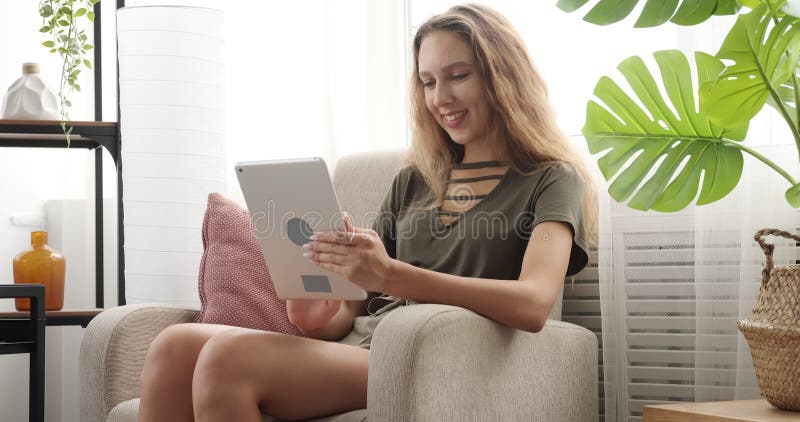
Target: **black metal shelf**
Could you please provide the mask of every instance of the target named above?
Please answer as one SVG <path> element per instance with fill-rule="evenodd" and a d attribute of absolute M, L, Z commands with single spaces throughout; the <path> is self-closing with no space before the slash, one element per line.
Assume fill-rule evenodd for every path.
<path fill-rule="evenodd" d="M 118 122 L 102 122 L 103 97 L 102 60 L 102 5 L 107 2 L 96 2 L 93 9 L 95 16 L 93 28 L 94 54 L 94 122 L 70 122 L 73 127 L 69 146 L 58 121 L 36 121 L 0 120 L 0 147 L 35 148 L 67 148 L 94 150 L 95 196 L 95 271 L 95 300 L 97 309 L 74 311 L 44 311 L 44 285 L 38 284 L 0 285 L 0 298 L 30 297 L 31 309 L 26 320 L 25 313 L 4 313 L 0 318 L 0 354 L 30 353 L 29 421 L 44 422 L 45 366 L 44 358 L 45 342 L 45 325 L 57 326 L 76 325 L 86 327 L 91 319 L 100 312 L 104 306 L 103 196 L 103 165 L 102 148 L 106 149 L 114 160 L 117 176 L 117 218 L 118 268 L 117 291 L 118 305 L 125 305 L 124 255 L 122 246 L 124 242 L 122 194 L 121 138 Z M 124 7 L 125 0 L 116 0 L 115 10 Z M 116 93 L 119 99 L 119 85 L 117 76 Z M 115 106 L 119 117 L 119 100 Z M 117 75 L 119 68 L 117 59 Z"/>
<path fill-rule="evenodd" d="M 65 310 L 53 311 L 45 311 L 45 316 L 46 326 L 72 326 L 79 325 L 85 328 L 91 320 L 104 309 L 97 308 L 95 309 Z M 0 321 L 6 322 L 7 321 L 24 320 L 25 315 L 27 315 L 27 311 L 13 311 L 11 312 L 0 312 Z M 0 327 L 0 339 L 10 341 L 4 334 L 4 329 Z M 26 341 L 26 339 L 19 341 Z"/>
<path fill-rule="evenodd" d="M 67 148 L 94 149 L 102 146 L 108 151 L 116 163 L 120 155 L 119 132 L 117 122 L 70 122 L 69 126 L 73 127 L 73 134 L 68 145 L 59 121 L 17 120 L 0 119 L 0 146 L 7 147 Z"/>
<path fill-rule="evenodd" d="M 118 210 L 117 221 L 119 241 L 118 256 L 118 304 L 125 304 L 122 238 L 123 237 L 122 182 L 122 166 L 119 127 L 116 122 L 69 122 L 73 129 L 69 145 L 68 145 L 59 121 L 41 121 L 7 120 L 0 119 L 0 147 L 35 148 L 62 148 L 94 150 L 95 196 L 95 307 L 104 308 L 104 251 L 103 234 L 104 230 L 103 213 L 103 178 L 102 149 L 105 148 L 111 156 L 115 164 L 117 175 L 117 197 Z"/>
<path fill-rule="evenodd" d="M 94 150 L 95 188 L 95 236 L 96 254 L 95 307 L 104 309 L 104 289 L 103 210 L 102 147 L 108 151 L 114 161 L 117 175 L 117 232 L 118 238 L 117 305 L 125 305 L 124 252 L 122 246 L 124 242 L 122 192 L 121 136 L 118 122 L 102 122 L 103 97 L 102 22 L 102 5 L 108 2 L 96 2 L 93 7 L 94 17 L 93 30 L 94 121 L 70 122 L 74 129 L 68 146 L 59 121 L 0 120 L 0 147 L 41 148 L 77 148 Z M 116 0 L 112 7 L 116 10 L 125 6 L 125 0 Z M 119 99 L 118 64 L 117 60 L 117 73 L 116 94 Z M 85 327 L 89 320 L 80 320 L 79 324 Z M 64 320 L 54 316 L 53 324 Z M 115 106 L 119 117 L 119 100 Z M 69 325 L 64 322 L 56 325 Z"/>
<path fill-rule="evenodd" d="M 32 349 L 36 342 L 0 342 L 0 354 L 7 354 L 30 353 Z"/>
<path fill-rule="evenodd" d="M 31 320 L 29 311 L 18 312 L 21 316 L 13 318 L 4 318 L 0 317 L 1 324 L 0 325 L 0 338 L 5 343 L 29 343 L 34 341 L 32 333 L 36 320 Z M 28 314 L 28 318 L 23 317 Z"/>

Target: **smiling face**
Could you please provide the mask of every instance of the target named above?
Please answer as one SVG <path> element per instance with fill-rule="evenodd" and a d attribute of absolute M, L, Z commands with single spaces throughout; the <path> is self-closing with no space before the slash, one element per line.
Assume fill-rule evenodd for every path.
<path fill-rule="evenodd" d="M 464 145 L 467 152 L 479 150 L 488 150 L 491 112 L 488 102 L 484 83 L 470 46 L 453 32 L 438 30 L 427 35 L 420 45 L 418 57 L 419 78 L 423 87 L 426 106 L 432 117 L 449 135 L 454 142 Z M 464 156 L 471 155 L 478 157 L 484 154 L 468 154 Z"/>

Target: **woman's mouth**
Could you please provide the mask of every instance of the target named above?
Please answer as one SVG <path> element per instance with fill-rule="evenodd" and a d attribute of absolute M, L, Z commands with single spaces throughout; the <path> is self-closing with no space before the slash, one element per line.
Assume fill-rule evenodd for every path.
<path fill-rule="evenodd" d="M 460 125 L 464 119 L 468 112 L 467 110 L 457 112 L 448 114 L 443 114 L 441 115 L 444 121 L 445 125 L 449 128 L 454 128 Z"/>

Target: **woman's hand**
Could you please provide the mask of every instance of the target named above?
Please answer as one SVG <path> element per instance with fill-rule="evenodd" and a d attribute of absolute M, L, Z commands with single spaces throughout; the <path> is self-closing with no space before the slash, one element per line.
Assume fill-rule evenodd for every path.
<path fill-rule="evenodd" d="M 320 329 L 330 322 L 333 317 L 337 314 L 342 305 L 343 301 L 339 300 L 316 300 L 290 299 L 286 301 L 287 311 L 289 321 L 306 334 L 312 331 Z"/>
<path fill-rule="evenodd" d="M 349 215 L 345 213 L 345 231 L 317 232 L 311 237 L 312 241 L 303 246 L 306 250 L 305 256 L 321 268 L 343 275 L 350 281 L 365 290 L 388 293 L 385 288 L 394 263 L 389 256 L 378 234 L 372 230 L 354 227 Z"/>

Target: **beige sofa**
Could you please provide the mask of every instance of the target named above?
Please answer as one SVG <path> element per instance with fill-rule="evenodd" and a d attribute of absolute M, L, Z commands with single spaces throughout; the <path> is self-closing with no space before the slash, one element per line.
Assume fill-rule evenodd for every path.
<path fill-rule="evenodd" d="M 598 348 L 596 336 L 585 328 L 560 321 L 560 301 L 543 330 L 534 334 L 508 328 L 462 308 L 442 305 L 415 305 L 393 311 L 374 333 L 370 366 L 367 409 L 317 420 L 331 422 L 372 421 L 518 421 L 577 422 L 598 420 Z M 80 355 L 80 409 L 82 422 L 137 422 L 140 373 L 149 344 L 160 331 L 172 324 L 194 321 L 198 311 L 153 304 L 121 306 L 104 311 L 91 322 L 83 338 Z M 351 155 L 340 159 L 334 173 L 334 182 L 342 206 L 358 222 L 367 211 L 376 211 L 401 163 L 401 151 L 384 151 Z"/>

